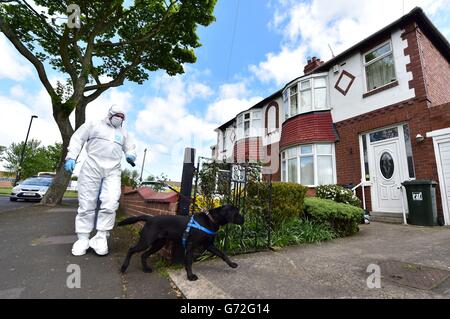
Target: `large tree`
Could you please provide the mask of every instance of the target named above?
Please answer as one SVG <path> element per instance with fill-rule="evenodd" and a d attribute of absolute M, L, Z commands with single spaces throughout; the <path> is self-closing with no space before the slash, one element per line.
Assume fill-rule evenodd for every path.
<path fill-rule="evenodd" d="M 148 79 L 150 72 L 161 69 L 172 75 L 183 73 L 183 63 L 193 63 L 197 60 L 193 49 L 200 46 L 197 30 L 198 25 L 209 26 L 214 20 L 213 11 L 217 0 L 136 0 L 129 5 L 125 5 L 123 0 L 33 0 L 39 9 L 24 0 L 0 0 L 0 29 L 16 48 L 36 69 L 40 80 L 51 98 L 54 118 L 59 128 L 62 139 L 62 153 L 57 170 L 57 174 L 49 190 L 43 199 L 43 204 L 53 204 L 60 203 L 71 176 L 64 171 L 63 164 L 69 142 L 74 131 L 85 122 L 85 107 L 110 88 L 121 86 L 125 80 L 141 84 Z M 54 86 L 50 83 L 45 67 L 46 63 L 67 76 L 67 83 Z M 74 3 L 80 7 L 80 27 L 74 27 L 72 13 L 67 19 L 69 6 Z M 75 110 L 75 128 L 70 124 L 69 116 Z M 61 23 L 65 18 L 69 23 Z"/>

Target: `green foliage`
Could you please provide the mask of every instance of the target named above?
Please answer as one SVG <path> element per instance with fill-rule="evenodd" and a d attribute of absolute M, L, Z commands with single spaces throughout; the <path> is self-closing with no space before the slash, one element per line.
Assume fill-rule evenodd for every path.
<path fill-rule="evenodd" d="M 124 186 L 128 186 L 134 188 L 136 188 L 139 182 L 139 173 L 135 170 L 124 169 L 121 173 L 121 183 L 122 187 Z"/>
<path fill-rule="evenodd" d="M 292 183 L 286 183 L 274 182 L 272 185 L 272 213 L 271 219 L 272 227 L 276 228 L 286 221 L 296 218 L 300 218 L 302 214 L 305 195 L 308 189 L 300 184 Z M 260 214 L 269 210 L 270 184 L 265 182 L 248 183 L 247 200 L 247 206 L 249 214 Z"/>
<path fill-rule="evenodd" d="M 332 200 L 339 203 L 343 203 L 352 205 L 356 207 L 361 207 L 362 204 L 359 198 L 355 196 L 351 190 L 343 187 L 339 185 L 323 185 L 316 188 L 316 196 L 320 198 Z"/>
<path fill-rule="evenodd" d="M 203 164 L 198 174 L 198 192 L 202 197 L 204 208 L 210 209 L 215 207 L 218 199 L 222 205 L 230 197 L 230 183 L 229 170 L 230 168 L 228 163 L 211 162 L 209 163 L 203 163 Z"/>
<path fill-rule="evenodd" d="M 305 197 L 304 207 L 305 217 L 315 222 L 325 224 L 331 226 L 334 231 L 340 237 L 351 235 L 359 231 L 358 225 L 362 218 L 364 213 L 362 209 L 348 204 L 336 203 L 335 201 L 313 197 Z"/>
<path fill-rule="evenodd" d="M 161 192 L 166 190 L 167 187 L 166 184 L 168 180 L 168 176 L 163 173 L 161 173 L 160 176 L 149 175 L 145 180 L 147 182 L 155 182 L 151 185 L 146 185 L 144 186 L 149 187 L 152 189 L 157 192 Z"/>
<path fill-rule="evenodd" d="M 57 143 L 54 145 L 42 146 L 40 141 L 33 139 L 29 141 L 28 140 L 23 157 L 21 169 L 21 178 L 24 179 L 37 174 L 40 172 L 50 172 L 55 171 L 58 166 L 61 155 L 61 144 Z M 0 158 L 6 162 L 5 168 L 11 172 L 16 172 L 19 170 L 21 157 L 23 150 L 24 142 L 13 143 L 5 150 L 4 155 Z"/>
<path fill-rule="evenodd" d="M 122 0 L 82 0 L 74 1 L 34 0 L 36 4 L 48 10 L 37 13 L 21 1 L 12 1 L 0 7 L 0 18 L 4 20 L 31 52 L 43 62 L 49 62 L 57 71 L 72 73 L 76 76 L 98 78 L 102 76 L 118 78 L 126 68 L 125 80 L 141 83 L 148 78 L 148 73 L 160 69 L 166 70 L 169 75 L 184 73 L 183 64 L 197 61 L 193 50 L 200 46 L 197 30 L 197 25 L 207 26 L 214 21 L 213 11 L 217 0 L 139 0 L 127 4 Z M 54 17 L 68 17 L 67 8 L 72 3 L 79 5 L 81 13 L 81 29 L 69 28 L 59 19 L 50 23 Z M 63 95 L 58 92 L 59 102 L 63 101 Z M 83 59 L 88 54 L 92 54 L 92 59 Z M 134 64 L 132 68 L 127 67 Z"/>
<path fill-rule="evenodd" d="M 297 218 L 294 219 L 288 220 L 282 223 L 273 233 L 272 246 L 277 247 L 282 247 L 307 243 L 316 243 L 334 239 L 339 236 L 327 225 Z"/>

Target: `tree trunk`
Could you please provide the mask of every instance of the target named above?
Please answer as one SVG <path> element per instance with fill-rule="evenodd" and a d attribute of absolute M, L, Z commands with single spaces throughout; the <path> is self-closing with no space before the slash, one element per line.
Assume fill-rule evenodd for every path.
<path fill-rule="evenodd" d="M 65 171 L 64 166 L 65 159 L 68 152 L 68 148 L 70 140 L 74 132 L 71 124 L 69 120 L 69 115 L 64 110 L 63 105 L 53 105 L 53 111 L 54 109 L 53 115 L 57 123 L 63 140 L 62 145 L 62 152 L 60 160 L 58 167 L 56 171 L 56 175 L 53 179 L 52 183 L 41 201 L 41 204 L 46 205 L 52 206 L 56 205 L 61 204 L 63 197 L 71 178 L 71 174 Z"/>

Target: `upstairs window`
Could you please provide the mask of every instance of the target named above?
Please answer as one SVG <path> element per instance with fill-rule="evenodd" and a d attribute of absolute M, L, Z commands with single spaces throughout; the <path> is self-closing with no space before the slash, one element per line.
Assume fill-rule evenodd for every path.
<path fill-rule="evenodd" d="M 376 48 L 364 55 L 364 63 L 366 78 L 367 92 L 371 91 L 395 81 L 396 81 L 395 69 L 394 62 L 392 46 L 390 41 Z"/>
<path fill-rule="evenodd" d="M 276 131 L 277 129 L 277 125 L 276 120 L 277 116 L 276 115 L 277 109 L 275 106 L 271 106 L 269 109 L 268 114 L 268 120 L 267 118 L 268 125 L 267 130 L 268 134 L 269 134 Z"/>
<path fill-rule="evenodd" d="M 297 89 L 297 85 L 296 85 L 290 88 L 290 112 L 291 116 L 298 114 L 298 102 Z"/>
<path fill-rule="evenodd" d="M 312 95 L 311 84 L 311 80 L 306 80 L 308 81 L 304 81 L 300 82 L 300 94 L 301 108 L 301 112 L 307 112 L 312 110 Z M 291 116 L 294 116 L 296 114 L 291 113 Z"/>
<path fill-rule="evenodd" d="M 323 76 L 311 76 L 296 83 L 290 87 L 283 93 L 283 97 L 285 113 L 285 120 L 300 113 L 305 113 L 317 110 L 323 110 L 328 108 L 327 93 L 327 78 Z"/>
<path fill-rule="evenodd" d="M 262 114 L 261 110 L 256 110 L 241 114 L 237 117 L 237 129 L 238 139 L 241 139 L 245 137 L 252 137 L 261 136 L 262 126 L 261 122 L 262 120 Z"/>
<path fill-rule="evenodd" d="M 226 140 L 226 131 L 224 130 L 222 134 L 222 147 L 224 153 L 227 149 Z"/>

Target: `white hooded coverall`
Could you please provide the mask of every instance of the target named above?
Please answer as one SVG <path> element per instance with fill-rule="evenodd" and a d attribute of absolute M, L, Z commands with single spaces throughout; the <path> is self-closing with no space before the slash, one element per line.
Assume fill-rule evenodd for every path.
<path fill-rule="evenodd" d="M 68 154 L 66 158 L 76 159 L 81 151 L 82 147 L 86 143 L 87 158 L 82 167 L 78 179 L 78 195 L 79 205 L 78 212 L 75 223 L 76 233 L 89 233 L 93 230 L 95 222 L 95 211 L 97 207 L 98 198 L 101 202 L 97 220 L 96 229 L 100 231 L 109 231 L 114 227 L 116 211 L 118 209 L 121 192 L 121 173 L 120 164 L 122 157 L 122 153 L 136 157 L 135 146 L 130 140 L 126 131 L 122 127 L 114 128 L 108 117 L 103 120 L 98 122 L 83 124 L 72 136 L 68 150 Z"/>

